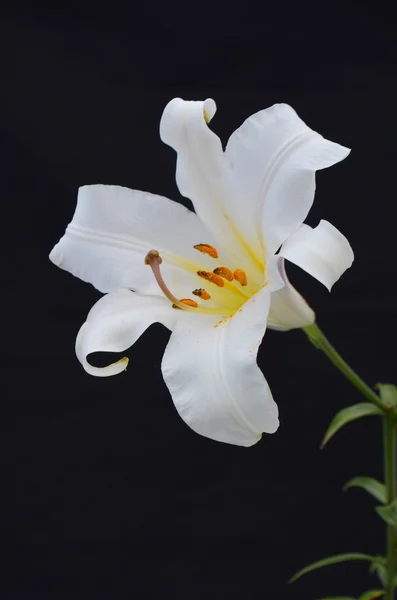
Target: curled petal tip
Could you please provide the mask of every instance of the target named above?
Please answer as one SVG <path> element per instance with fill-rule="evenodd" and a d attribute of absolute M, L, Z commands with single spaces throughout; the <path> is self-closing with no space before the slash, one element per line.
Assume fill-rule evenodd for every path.
<path fill-rule="evenodd" d="M 113 364 L 117 365 L 121 365 L 120 366 L 124 364 L 124 372 L 127 369 L 129 361 L 129 359 L 128 357 L 124 357 L 120 359 L 120 360 Z"/>
<path fill-rule="evenodd" d="M 215 114 L 217 109 L 216 104 L 214 100 L 210 98 L 209 98 L 204 101 L 203 106 L 203 113 L 204 119 L 207 125 L 210 121 L 211 121 Z"/>
<path fill-rule="evenodd" d="M 341 276 L 347 268 L 351 266 L 354 259 L 353 251 L 346 237 L 328 221 L 322 219 L 318 226 L 314 229 L 304 224 L 284 242 L 278 254 L 289 260 L 307 272 L 318 280 L 330 291 L 332 287 Z"/>

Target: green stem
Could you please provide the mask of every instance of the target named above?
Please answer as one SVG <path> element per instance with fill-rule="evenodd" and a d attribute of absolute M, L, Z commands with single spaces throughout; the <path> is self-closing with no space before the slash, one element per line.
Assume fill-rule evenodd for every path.
<path fill-rule="evenodd" d="M 396 480 L 397 476 L 396 469 L 396 411 L 389 405 L 383 402 L 376 392 L 367 385 L 343 359 L 331 344 L 316 324 L 302 328 L 312 344 L 317 348 L 322 350 L 327 357 L 356 388 L 371 402 L 380 408 L 384 413 L 383 420 L 384 424 L 383 433 L 384 474 L 388 505 L 396 498 L 397 490 Z M 394 600 L 395 579 L 397 568 L 397 549 L 396 526 L 387 523 L 387 554 L 385 592 L 385 600 Z"/>
<path fill-rule="evenodd" d="M 387 505 L 395 499 L 397 490 L 396 489 L 396 430 L 394 416 L 390 413 L 383 416 L 384 427 L 383 439 L 384 445 L 384 474 L 387 498 Z M 396 529 L 393 524 L 387 524 L 387 552 L 386 575 L 386 589 L 385 600 L 394 600 L 394 581 L 396 572 L 397 562 Z"/>
<path fill-rule="evenodd" d="M 328 340 L 318 326 L 315 323 L 302 329 L 303 330 L 313 345 L 322 350 L 329 359 L 342 373 L 369 401 L 375 404 L 383 411 L 385 411 L 385 406 L 375 391 L 370 388 L 344 360 L 335 349 Z"/>

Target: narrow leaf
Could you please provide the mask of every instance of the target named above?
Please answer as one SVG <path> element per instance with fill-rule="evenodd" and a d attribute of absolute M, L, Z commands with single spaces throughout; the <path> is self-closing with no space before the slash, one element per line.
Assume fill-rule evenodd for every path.
<path fill-rule="evenodd" d="M 371 403 L 359 403 L 343 409 L 335 415 L 325 434 L 325 435 L 320 447 L 323 448 L 335 433 L 345 425 L 350 422 L 365 416 L 374 415 L 383 415 L 383 412 L 378 407 Z"/>
<path fill-rule="evenodd" d="M 376 561 L 376 557 L 360 553 L 347 553 L 326 558 L 311 564 L 305 567 L 296 573 L 289 581 L 290 584 L 295 581 L 304 575 L 319 568 L 326 566 L 343 562 L 348 561 L 359 560 L 363 560 L 371 562 Z"/>
<path fill-rule="evenodd" d="M 385 590 L 372 590 L 365 592 L 359 596 L 358 600 L 373 600 L 380 597 L 385 594 Z"/>
<path fill-rule="evenodd" d="M 384 565 L 378 564 L 377 566 L 376 564 L 375 570 L 381 584 L 386 587 L 386 583 L 387 575 L 386 568 Z"/>
<path fill-rule="evenodd" d="M 387 524 L 397 526 L 397 497 L 389 504 L 385 506 L 380 506 L 374 508 L 378 514 Z"/>
<path fill-rule="evenodd" d="M 386 505 L 387 498 L 385 485 L 378 481 L 372 478 L 368 477 L 355 477 L 349 481 L 345 484 L 343 489 L 346 490 L 352 487 L 360 487 L 364 489 L 379 501 Z"/>
<path fill-rule="evenodd" d="M 381 556 L 375 556 L 369 570 L 370 573 L 376 573 L 382 585 L 386 588 L 386 580 L 387 576 L 386 569 L 386 558 Z"/>

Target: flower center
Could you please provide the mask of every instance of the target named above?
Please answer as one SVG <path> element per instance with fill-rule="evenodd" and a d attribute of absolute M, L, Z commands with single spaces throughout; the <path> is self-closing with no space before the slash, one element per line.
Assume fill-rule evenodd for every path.
<path fill-rule="evenodd" d="M 178 299 L 167 286 L 160 271 L 160 266 L 163 261 L 157 250 L 150 250 L 145 257 L 145 263 L 151 267 L 154 276 L 158 285 L 168 300 L 172 303 L 172 307 L 190 312 L 212 314 L 230 317 L 258 290 L 260 286 L 250 285 L 246 272 L 238 268 L 233 271 L 225 266 L 218 266 L 211 271 L 198 269 L 195 274 L 207 282 L 207 286 L 194 289 L 192 293 L 201 303 L 191 298 Z M 214 259 L 218 258 L 217 250 L 208 244 L 198 244 L 193 247 L 200 252 L 208 255 Z"/>

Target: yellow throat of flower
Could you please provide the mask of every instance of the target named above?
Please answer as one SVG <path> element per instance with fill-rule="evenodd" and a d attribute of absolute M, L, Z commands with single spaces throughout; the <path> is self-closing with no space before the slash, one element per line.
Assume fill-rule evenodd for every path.
<path fill-rule="evenodd" d="M 162 258 L 157 250 L 150 250 L 147 254 L 144 262 L 151 267 L 153 274 L 158 285 L 165 296 L 172 304 L 173 308 L 196 313 L 214 314 L 226 317 L 230 317 L 255 293 L 267 283 L 265 281 L 260 285 L 250 284 L 246 273 L 243 269 L 237 268 L 233 271 L 226 266 L 219 266 L 211 271 L 197 269 L 194 273 L 208 283 L 205 288 L 192 289 L 192 294 L 199 300 L 204 302 L 199 304 L 195 299 L 189 298 L 178 299 L 170 290 L 163 279 L 160 269 Z M 193 247 L 200 252 L 217 260 L 218 256 L 217 249 L 208 244 L 198 244 Z M 203 305 L 211 299 L 212 307 Z"/>

